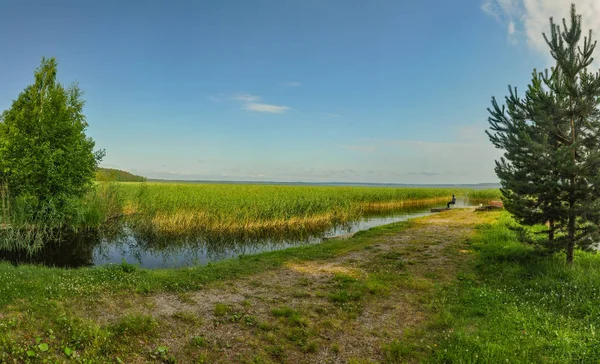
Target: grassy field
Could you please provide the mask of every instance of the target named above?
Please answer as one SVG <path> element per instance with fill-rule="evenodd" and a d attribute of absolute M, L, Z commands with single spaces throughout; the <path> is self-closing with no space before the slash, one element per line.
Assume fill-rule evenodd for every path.
<path fill-rule="evenodd" d="M 479 226 L 479 235 L 469 243 L 476 256 L 470 267 L 458 275 L 458 282 L 445 290 L 437 304 L 442 304 L 438 316 L 430 326 L 444 333 L 438 337 L 438 346 L 430 360 L 434 362 L 457 363 L 600 363 L 600 342 L 597 337 L 600 324 L 600 256 L 595 252 L 576 252 L 573 266 L 566 265 L 564 253 L 553 256 L 539 256 L 529 247 L 518 242 L 514 233 L 508 227 L 514 224 L 507 213 L 502 213 L 497 224 Z"/>

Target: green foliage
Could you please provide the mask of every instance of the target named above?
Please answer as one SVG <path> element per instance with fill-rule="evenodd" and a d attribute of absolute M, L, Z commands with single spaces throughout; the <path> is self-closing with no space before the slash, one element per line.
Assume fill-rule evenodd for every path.
<path fill-rule="evenodd" d="M 573 4 L 569 24 L 564 19 L 562 28 L 550 19 L 551 37 L 544 36 L 556 65 L 549 71 L 539 73 L 534 70 L 532 79 L 524 98 L 520 98 L 516 90 L 510 87 L 505 106 L 500 107 L 494 98 L 492 102 L 490 122 L 492 133 L 488 132 L 491 141 L 497 148 L 505 150 L 504 157 L 496 163 L 496 173 L 501 180 L 504 205 L 522 224 L 531 225 L 548 223 L 547 238 L 541 245 L 552 252 L 563 248 L 567 253 L 567 261 L 572 262 L 574 246 L 586 248 L 600 237 L 598 226 L 600 222 L 600 124 L 600 74 L 588 72 L 587 67 L 591 65 L 595 44 L 590 36 L 582 38 L 581 17 L 577 15 Z"/>
<path fill-rule="evenodd" d="M 95 177 L 97 181 L 104 182 L 146 182 L 146 177 L 135 175 L 128 172 L 117 169 L 105 168 L 98 168 Z"/>
<path fill-rule="evenodd" d="M 41 215 L 47 220 L 61 220 L 72 212 L 76 199 L 82 197 L 89 191 L 97 165 L 103 156 L 103 152 L 93 152 L 94 142 L 84 134 L 87 124 L 83 111 L 84 103 L 80 89 L 75 84 L 65 88 L 56 80 L 57 64 L 54 58 L 43 58 L 40 66 L 35 72 L 35 82 L 27 87 L 0 117 L 0 183 L 8 188 L 9 202 L 14 203 L 15 213 L 22 214 L 28 219 L 39 219 Z"/>

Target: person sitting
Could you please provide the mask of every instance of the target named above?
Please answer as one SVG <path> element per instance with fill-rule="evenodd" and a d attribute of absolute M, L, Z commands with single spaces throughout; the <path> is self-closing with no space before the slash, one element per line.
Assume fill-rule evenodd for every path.
<path fill-rule="evenodd" d="M 447 209 L 449 209 L 451 204 L 454 205 L 456 202 L 456 198 L 454 194 L 452 196 L 452 200 L 447 203 Z"/>

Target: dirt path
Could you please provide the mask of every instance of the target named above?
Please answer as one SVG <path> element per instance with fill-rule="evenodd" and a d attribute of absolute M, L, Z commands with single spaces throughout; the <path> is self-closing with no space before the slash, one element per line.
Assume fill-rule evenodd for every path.
<path fill-rule="evenodd" d="M 474 226 L 490 219 L 487 215 L 458 209 L 413 221 L 408 229 L 369 238 L 343 254 L 329 260 L 301 262 L 291 259 L 283 268 L 236 280 L 220 282 L 200 291 L 175 294 L 131 295 L 105 298 L 95 307 L 80 308 L 76 314 L 101 326 L 123 321 L 123 317 L 151 317 L 158 325 L 151 335 L 140 335 L 139 352 L 133 353 L 129 360 L 140 362 L 173 358 L 180 362 L 262 363 L 275 362 L 300 363 L 355 363 L 403 360 L 416 361 L 430 343 L 421 330 L 434 313 L 431 304 L 437 288 L 450 282 L 470 255 L 465 242 L 474 234 Z M 416 353 L 408 345 L 418 339 L 421 347 Z M 157 344 L 166 349 L 156 351 Z"/>

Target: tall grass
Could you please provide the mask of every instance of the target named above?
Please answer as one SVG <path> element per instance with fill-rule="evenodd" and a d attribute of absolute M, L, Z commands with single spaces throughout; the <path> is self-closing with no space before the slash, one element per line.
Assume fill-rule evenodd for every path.
<path fill-rule="evenodd" d="M 379 212 L 410 206 L 447 202 L 452 194 L 467 195 L 471 190 L 440 188 L 389 188 L 256 185 L 150 183 L 141 184 L 117 184 L 125 202 L 125 211 L 131 221 L 139 226 L 144 224 L 164 233 L 174 234 L 188 232 L 210 232 L 214 234 L 222 234 L 260 231 L 272 233 L 306 229 L 325 229 L 333 225 L 355 219 L 367 212 Z"/>
<path fill-rule="evenodd" d="M 468 193 L 468 197 L 471 203 L 475 203 L 488 202 L 494 200 L 500 200 L 502 196 L 500 190 L 501 189 L 484 189 L 480 190 L 470 190 Z"/>

